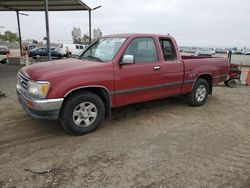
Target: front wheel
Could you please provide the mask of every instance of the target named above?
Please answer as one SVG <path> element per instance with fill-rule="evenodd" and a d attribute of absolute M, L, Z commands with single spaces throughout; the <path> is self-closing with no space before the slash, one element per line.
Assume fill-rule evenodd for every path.
<path fill-rule="evenodd" d="M 188 94 L 188 101 L 189 105 L 194 106 L 196 107 L 201 106 L 205 103 L 208 97 L 209 87 L 208 82 L 206 80 L 199 78 L 198 78 L 193 87 L 193 88 L 192 92 Z"/>
<path fill-rule="evenodd" d="M 102 121 L 103 121 L 105 113 L 105 109 L 104 104 L 100 97 L 95 94 L 94 93 L 85 91 L 86 92 L 76 94 L 67 99 L 66 100 L 62 108 L 60 116 L 60 120 L 63 127 L 68 131 L 72 133 L 80 135 L 88 133 L 93 131 L 98 128 Z"/>

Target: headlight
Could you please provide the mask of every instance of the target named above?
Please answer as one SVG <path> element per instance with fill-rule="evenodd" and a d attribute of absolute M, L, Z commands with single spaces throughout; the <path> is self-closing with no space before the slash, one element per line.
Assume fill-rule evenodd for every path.
<path fill-rule="evenodd" d="M 45 98 L 48 92 L 50 84 L 48 83 L 50 82 L 44 82 L 40 81 L 42 82 L 38 81 L 39 82 L 32 81 L 28 81 L 28 92 L 32 95 L 39 98 Z"/>

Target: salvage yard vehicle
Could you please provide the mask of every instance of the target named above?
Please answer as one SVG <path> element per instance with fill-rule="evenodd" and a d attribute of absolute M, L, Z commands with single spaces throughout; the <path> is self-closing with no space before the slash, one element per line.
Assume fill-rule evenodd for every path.
<path fill-rule="evenodd" d="M 229 74 L 228 79 L 225 81 L 224 82 L 225 85 L 232 88 L 235 88 L 237 84 L 237 80 L 239 83 L 241 76 L 241 71 L 238 64 L 236 64 L 230 63 Z"/>
<path fill-rule="evenodd" d="M 204 49 L 200 49 L 196 51 L 194 55 L 197 56 L 206 56 L 209 57 L 207 56 L 213 57 L 211 56 L 215 55 L 215 51 L 213 49 L 209 48 L 202 48 Z"/>
<path fill-rule="evenodd" d="M 9 53 L 10 53 L 9 48 L 8 47 L 4 45 L 0 45 L 0 55 L 5 55 Z"/>
<path fill-rule="evenodd" d="M 59 49 L 60 53 L 62 53 L 65 57 L 66 55 L 66 50 L 68 47 L 68 49 L 71 53 L 73 58 L 74 57 L 78 57 L 81 52 L 86 48 L 86 45 L 80 44 L 67 44 L 63 43 L 65 44 L 61 44 L 58 49 Z"/>
<path fill-rule="evenodd" d="M 40 59 L 42 57 L 47 57 L 47 48 L 42 47 L 40 48 L 33 48 L 33 49 L 29 51 L 29 57 L 32 57 L 34 59 Z M 63 57 L 63 54 L 58 51 L 59 50 L 55 48 L 51 48 L 50 50 L 51 54 L 51 58 L 54 59 L 59 59 Z"/>
<path fill-rule="evenodd" d="M 196 107 L 202 106 L 207 100 L 209 94 L 212 94 L 212 86 L 228 79 L 229 63 L 227 58 L 186 56 L 181 56 L 178 49 L 175 39 L 169 35 L 141 34 L 118 34 L 104 37 L 94 42 L 83 51 L 77 60 L 73 58 L 32 65 L 22 68 L 18 74 L 17 93 L 20 103 L 25 110 L 32 116 L 37 118 L 54 119 L 59 119 L 63 127 L 68 131 L 77 134 L 84 134 L 97 129 L 105 117 L 111 115 L 111 108 L 172 96 L 185 95 L 189 104 Z"/>

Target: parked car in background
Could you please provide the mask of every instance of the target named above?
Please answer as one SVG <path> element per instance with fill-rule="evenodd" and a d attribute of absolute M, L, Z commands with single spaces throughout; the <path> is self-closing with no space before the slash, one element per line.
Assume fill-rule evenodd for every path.
<path fill-rule="evenodd" d="M 238 50 L 237 47 L 232 47 L 234 48 L 229 49 L 227 53 L 231 50 L 232 54 L 237 54 Z"/>
<path fill-rule="evenodd" d="M 28 49 L 29 51 L 37 47 L 36 46 L 36 45 L 32 43 L 33 44 L 28 44 Z"/>
<path fill-rule="evenodd" d="M 237 54 L 242 54 L 243 49 L 237 48 L 236 53 Z"/>
<path fill-rule="evenodd" d="M 198 107 L 203 105 L 213 90 L 213 86 L 228 79 L 229 65 L 228 58 L 209 57 L 181 56 L 175 39 L 169 35 L 141 34 L 118 34 L 103 37 L 90 45 L 81 54 L 77 60 L 72 58 L 28 66 L 22 68 L 18 74 L 17 93 L 20 103 L 25 110 L 32 116 L 38 118 L 59 119 L 65 129 L 76 134 L 83 134 L 96 130 L 103 120 L 105 116 L 111 116 L 111 108 L 173 96 L 187 96 L 187 100 L 190 105 Z"/>
<path fill-rule="evenodd" d="M 9 48 L 5 45 L 0 45 L 0 55 L 5 55 L 9 53 Z"/>
<path fill-rule="evenodd" d="M 250 55 L 250 50 L 249 49 L 245 49 L 243 50 L 242 50 L 241 54 L 244 55 Z"/>
<path fill-rule="evenodd" d="M 71 44 L 63 43 L 65 44 L 61 44 L 59 47 L 60 54 L 61 52 L 65 57 L 66 55 L 66 49 L 68 46 L 68 48 L 71 53 L 72 57 L 76 57 L 85 49 L 86 45 L 80 44 Z"/>
<path fill-rule="evenodd" d="M 196 51 L 194 55 L 197 56 L 210 56 L 210 57 L 214 55 L 215 55 L 215 51 L 212 49 L 208 49 L 210 48 L 206 49 L 200 49 Z"/>
<path fill-rule="evenodd" d="M 39 48 L 35 48 L 29 51 L 29 57 L 33 57 L 35 59 L 40 59 L 42 57 L 47 57 L 47 49 L 43 47 Z M 63 55 L 57 48 L 53 48 L 51 49 L 50 50 L 51 54 L 51 58 L 54 59 L 59 59 L 63 57 Z"/>
<path fill-rule="evenodd" d="M 215 51 L 215 53 L 220 53 L 224 54 L 227 53 L 225 49 L 221 48 L 216 48 Z"/>
<path fill-rule="evenodd" d="M 0 64 L 6 64 L 7 62 L 7 58 L 2 58 L 0 55 Z"/>
<path fill-rule="evenodd" d="M 187 53 L 195 53 L 196 51 L 196 49 L 194 48 L 186 48 L 184 52 Z"/>
<path fill-rule="evenodd" d="M 217 54 L 215 53 L 215 49 L 213 48 L 208 48 L 209 52 L 210 50 L 212 54 L 213 55 Z"/>

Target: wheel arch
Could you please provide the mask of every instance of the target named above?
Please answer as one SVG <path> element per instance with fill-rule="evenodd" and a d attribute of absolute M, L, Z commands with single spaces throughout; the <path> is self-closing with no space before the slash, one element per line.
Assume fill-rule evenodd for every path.
<path fill-rule="evenodd" d="M 75 88 L 66 93 L 64 97 L 64 101 L 66 101 L 68 98 L 74 96 L 72 95 L 77 95 L 77 94 L 82 92 L 87 91 L 94 93 L 100 97 L 104 104 L 105 108 L 105 116 L 109 117 L 111 116 L 111 112 L 112 102 L 111 95 L 107 88 L 106 88 L 102 86 L 85 86 L 81 87 Z"/>
<path fill-rule="evenodd" d="M 209 94 L 212 94 L 213 86 L 212 88 L 213 84 L 213 78 L 211 74 L 207 73 L 206 74 L 202 74 L 197 77 L 194 83 L 200 78 L 206 80 L 209 86 Z M 192 89 L 194 85 L 195 84 L 193 84 Z"/>

